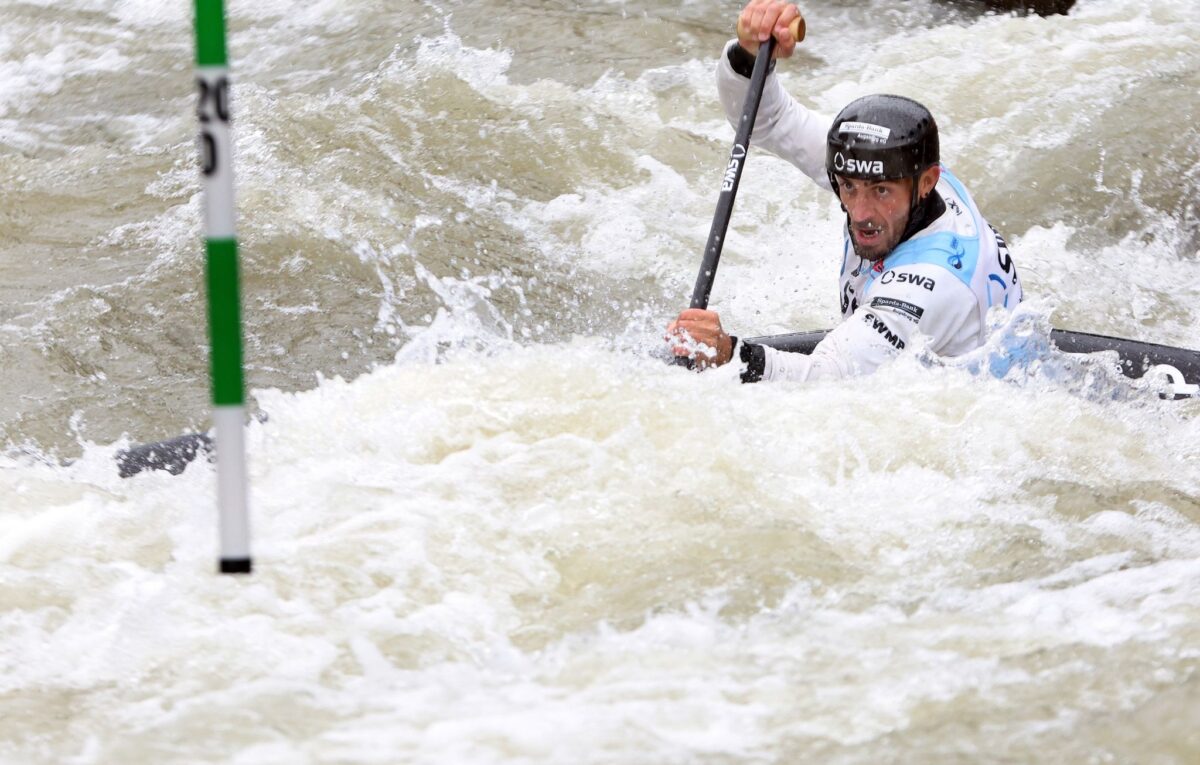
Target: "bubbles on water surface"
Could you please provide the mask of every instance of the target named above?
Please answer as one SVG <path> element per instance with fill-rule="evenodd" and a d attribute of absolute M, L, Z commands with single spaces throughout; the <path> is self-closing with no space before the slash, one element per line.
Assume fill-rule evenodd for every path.
<path fill-rule="evenodd" d="M 0 760 L 107 760 L 441 762 L 883 761 L 1177 758 L 1191 752 L 1199 514 L 1195 408 L 1119 377 L 1110 358 L 1073 359 L 1048 348 L 1051 324 L 1196 347 L 1186 186 L 1191 128 L 1170 128 L 1162 168 L 1138 168 L 1119 130 L 1187 84 L 1188 13 L 1181 4 L 1110 2 L 1056 20 L 954 16 L 952 28 L 925 28 L 944 4 L 846 3 L 813 10 L 845 34 L 814 37 L 812 53 L 781 75 L 790 89 L 822 108 L 873 86 L 926 87 L 985 210 L 997 210 L 1035 303 L 974 356 L 946 363 L 913 352 L 869 379 L 808 386 L 738 386 L 732 368 L 696 375 L 652 358 L 666 317 L 687 294 L 712 211 L 711 185 L 730 140 L 711 91 L 711 55 L 727 34 L 713 7 L 606 3 L 587 7 L 589 44 L 617 53 L 600 69 L 524 38 L 522 8 L 507 8 L 493 27 L 469 24 L 485 6 L 367 6 L 243 7 L 230 44 L 261 53 L 239 65 L 239 173 L 252 387 L 269 420 L 249 426 L 257 574 L 246 581 L 215 577 L 212 465 L 122 482 L 111 467 L 119 432 L 163 436 L 203 424 L 204 338 L 196 224 L 182 15 L 133 3 L 62 6 L 64 29 L 99 25 L 71 13 L 117 17 L 119 53 L 152 78 L 118 79 L 122 92 L 177 92 L 102 133 L 85 72 L 29 89 L 35 123 L 0 114 L 6 171 L 4 262 L 38 262 L 4 312 L 4 389 L 18 393 L 5 437 L 36 452 L 0 457 Z M 815 328 L 832 324 L 840 212 L 779 161 L 754 154 L 726 246 L 715 304 L 746 334 Z M 120 173 L 22 202 L 46 155 L 80 180 L 110 153 Z M 67 238 L 43 245 L 60 258 L 9 257 L 54 228 Z M 844 52 L 864 42 L 877 52 L 862 74 L 846 74 Z M 105 278 L 75 284 L 81 252 Z M 107 209 L 117 175 L 135 204 Z M 1159 58 L 1130 29 L 1162 32 Z M 1079 160 L 1072 141 L 1082 133 L 1100 136 Z M 56 441 L 77 460 L 38 459 Z M 667 30 L 670 44 L 651 49 L 645 36 Z M 71 98 L 85 113 L 54 121 Z M 62 232 L 62 210 L 75 210 L 76 230 Z"/>

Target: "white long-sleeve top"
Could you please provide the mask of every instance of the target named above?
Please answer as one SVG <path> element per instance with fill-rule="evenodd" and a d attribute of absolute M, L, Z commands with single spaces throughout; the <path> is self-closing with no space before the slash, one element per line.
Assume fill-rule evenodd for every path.
<path fill-rule="evenodd" d="M 928 349 L 942 355 L 957 356 L 979 347 L 985 339 L 987 311 L 995 304 L 1013 308 L 1023 297 L 1016 270 L 1003 238 L 986 223 L 963 184 L 942 164 L 942 175 L 935 189 L 945 204 L 945 212 L 879 261 L 861 260 L 854 252 L 848 228 L 844 229 L 844 248 L 839 287 L 843 320 L 807 355 L 764 348 L 763 369 L 754 371 L 766 380 L 831 379 L 869 373 L 904 349 L 918 332 L 926 338 Z M 808 110 L 784 90 L 773 72 L 767 78 L 751 142 L 792 163 L 820 187 L 833 191 L 825 169 L 826 137 L 833 120 Z M 749 80 L 734 70 L 727 58 L 731 40 L 717 64 L 718 97 L 732 125 L 738 125 Z"/>

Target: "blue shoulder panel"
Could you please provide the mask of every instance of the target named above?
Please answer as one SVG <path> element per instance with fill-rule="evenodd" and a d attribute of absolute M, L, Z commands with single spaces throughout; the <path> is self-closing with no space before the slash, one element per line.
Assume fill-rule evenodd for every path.
<path fill-rule="evenodd" d="M 951 273 L 966 285 L 970 286 L 978 260 L 979 247 L 977 238 L 969 238 L 948 232 L 939 232 L 901 243 L 885 260 L 884 265 L 885 269 L 891 269 L 902 266 L 923 263 L 938 265 Z"/>
<path fill-rule="evenodd" d="M 885 269 L 920 263 L 927 263 L 940 266 L 948 271 L 969 287 L 976 269 L 979 255 L 979 236 L 969 237 L 949 232 L 939 232 L 902 242 L 884 260 Z M 947 167 L 941 165 L 941 178 L 946 180 L 959 197 L 964 200 L 970 199 L 966 189 Z M 976 233 L 984 230 L 984 223 L 976 217 L 975 222 Z"/>

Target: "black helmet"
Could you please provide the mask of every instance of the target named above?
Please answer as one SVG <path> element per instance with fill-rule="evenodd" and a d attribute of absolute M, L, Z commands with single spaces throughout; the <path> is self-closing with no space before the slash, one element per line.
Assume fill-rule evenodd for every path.
<path fill-rule="evenodd" d="M 835 175 L 871 180 L 894 180 L 918 175 L 927 168 L 939 163 L 939 143 L 937 125 L 931 113 L 921 104 L 911 99 L 893 95 L 869 95 L 851 102 L 835 117 L 827 138 L 826 169 L 835 192 L 839 190 Z"/>

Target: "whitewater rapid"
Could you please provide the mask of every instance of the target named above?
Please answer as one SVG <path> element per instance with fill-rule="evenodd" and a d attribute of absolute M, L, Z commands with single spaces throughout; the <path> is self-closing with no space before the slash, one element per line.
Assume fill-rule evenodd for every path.
<path fill-rule="evenodd" d="M 1200 12 L 1187 0 L 1081 0 L 1067 17 L 980 15 L 977 7 L 929 2 L 822 2 L 807 8 L 810 40 L 777 74 L 806 105 L 830 114 L 859 94 L 887 89 L 919 97 L 940 117 L 945 157 L 1013 247 L 1029 299 L 1020 316 L 971 357 L 943 361 L 917 347 L 869 378 L 805 385 L 739 385 L 732 367 L 697 375 L 661 362 L 661 329 L 690 293 L 732 133 L 717 105 L 712 67 L 733 19 L 727 2 L 413 3 L 229 3 L 249 387 L 258 415 L 247 428 L 255 573 L 243 579 L 217 576 L 213 466 L 118 479 L 113 458 L 122 446 L 207 428 L 207 385 L 189 8 L 138 0 L 0 5 L 0 710 L 0 762 L 711 763 L 1194 762 L 1200 750 L 1200 408 L 1117 375 L 1111 357 L 1079 361 L 1051 353 L 998 379 L 987 371 L 1015 343 L 1043 344 L 1051 325 L 1199 348 Z M 828 327 L 836 320 L 841 210 L 787 164 L 751 150 L 712 303 L 742 336 Z"/>

